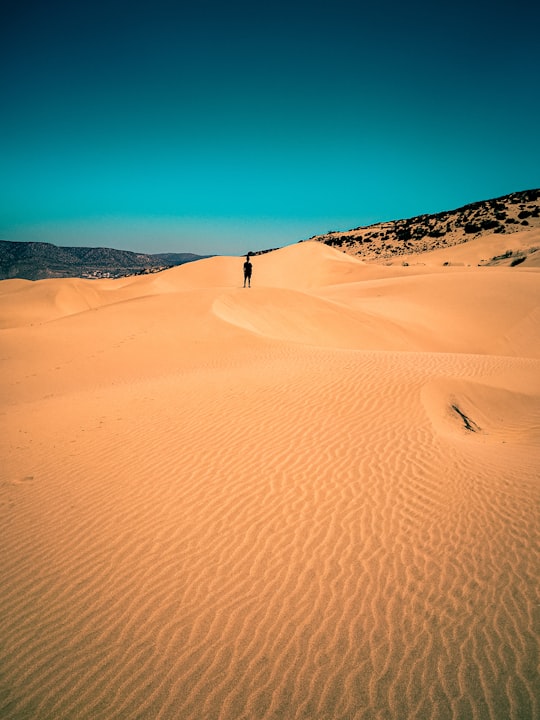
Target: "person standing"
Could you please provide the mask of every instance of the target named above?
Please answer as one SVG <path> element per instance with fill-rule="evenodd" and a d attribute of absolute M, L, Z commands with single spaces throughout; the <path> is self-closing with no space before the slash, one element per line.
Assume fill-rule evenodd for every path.
<path fill-rule="evenodd" d="M 243 266 L 244 272 L 244 289 L 247 283 L 249 288 L 251 285 L 252 265 L 249 254 L 248 254 L 245 261 Z"/>

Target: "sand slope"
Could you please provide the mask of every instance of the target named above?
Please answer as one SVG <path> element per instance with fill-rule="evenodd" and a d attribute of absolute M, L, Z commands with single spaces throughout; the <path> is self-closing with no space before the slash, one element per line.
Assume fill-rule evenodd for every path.
<path fill-rule="evenodd" d="M 111 281 L 56 280 L 0 282 L 1 445 L 0 494 L 0 718 L 183 719 L 532 718 L 540 716 L 538 672 L 540 437 L 540 274 L 525 267 L 372 266 L 316 243 L 306 243 L 254 258 L 253 289 L 241 288 L 241 258 L 211 258 L 155 275 Z"/>

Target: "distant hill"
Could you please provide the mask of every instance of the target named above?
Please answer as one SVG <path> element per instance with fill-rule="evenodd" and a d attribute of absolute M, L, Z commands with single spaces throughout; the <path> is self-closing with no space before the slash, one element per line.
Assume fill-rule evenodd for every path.
<path fill-rule="evenodd" d="M 145 254 L 107 248 L 73 247 L 60 247 L 49 243 L 0 241 L 0 279 L 19 278 L 33 280 L 63 277 L 118 277 L 155 272 L 206 257 L 191 253 L 173 253 Z"/>
<path fill-rule="evenodd" d="M 509 234 L 528 229 L 540 228 L 540 189 L 532 189 L 469 204 L 458 209 L 358 227 L 347 231 L 332 231 L 311 237 L 306 242 L 321 242 L 342 250 L 346 253 L 367 260 L 388 260 L 397 256 L 454 246 L 488 234 Z M 46 278 L 71 277 L 95 278 L 124 276 L 151 273 L 207 257 L 191 253 L 172 253 L 146 254 L 107 248 L 73 247 L 60 247 L 49 243 L 0 241 L 0 280 L 12 278 L 35 280 Z M 260 250 L 249 254 L 258 255 L 271 250 Z"/>
<path fill-rule="evenodd" d="M 476 202 L 454 210 L 417 216 L 409 219 L 391 221 L 358 228 L 344 232 L 329 232 L 323 235 L 314 236 L 308 241 L 318 241 L 340 249 L 348 254 L 368 260 L 385 259 L 416 252 L 422 252 L 460 244 L 477 237 L 494 233 L 508 234 L 527 229 L 540 228 L 540 189 L 534 189 L 514 193 L 494 199 Z"/>

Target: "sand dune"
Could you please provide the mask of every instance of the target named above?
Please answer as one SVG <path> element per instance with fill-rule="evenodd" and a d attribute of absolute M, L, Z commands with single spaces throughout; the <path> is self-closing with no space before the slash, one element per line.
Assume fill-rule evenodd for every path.
<path fill-rule="evenodd" d="M 415 255 L 411 255 L 406 259 L 413 263 L 418 262 L 423 264 L 434 265 L 446 263 L 454 265 L 468 265 L 509 264 L 519 256 L 524 257 L 523 267 L 538 267 L 540 259 L 540 228 L 515 232 L 509 235 L 501 234 L 489 234 L 449 248 L 442 248 Z"/>
<path fill-rule="evenodd" d="M 0 281 L 0 359 L 2 371 L 0 502 L 2 587 L 0 591 L 0 717 L 8 719 L 217 719 L 531 718 L 540 717 L 538 672 L 540 413 L 540 276 L 534 267 L 466 267 L 463 245 L 451 249 L 450 265 L 426 257 L 423 266 L 369 265 L 317 243 L 304 243 L 254 258 L 253 288 L 242 289 L 240 258 L 211 258 L 155 275 L 111 280 Z"/>

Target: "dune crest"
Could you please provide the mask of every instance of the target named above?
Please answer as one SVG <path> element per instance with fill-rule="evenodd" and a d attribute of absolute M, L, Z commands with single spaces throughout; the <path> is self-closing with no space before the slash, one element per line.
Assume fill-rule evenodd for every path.
<path fill-rule="evenodd" d="M 154 275 L 113 280 L 0 281 L 1 406 L 0 533 L 0 714 L 2 718 L 213 720 L 425 718 L 532 718 L 540 715 L 536 659 L 539 636 L 534 621 L 540 583 L 540 277 L 535 267 L 458 267 L 427 259 L 423 265 L 373 266 L 318 243 L 303 243 L 253 258 L 253 288 L 242 288 L 242 258 L 210 258 Z"/>

